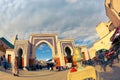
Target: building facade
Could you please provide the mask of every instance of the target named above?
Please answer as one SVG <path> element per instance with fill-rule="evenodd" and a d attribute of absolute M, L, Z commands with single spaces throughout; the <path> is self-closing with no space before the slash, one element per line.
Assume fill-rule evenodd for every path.
<path fill-rule="evenodd" d="M 111 27 L 111 22 L 106 22 L 106 23 L 103 23 L 103 22 L 100 23 L 97 25 L 96 30 L 98 34 L 99 37 L 99 40 L 95 42 L 91 48 L 89 48 L 90 56 L 92 58 L 95 57 L 95 53 L 96 53 L 96 51 L 100 50 L 100 49 L 106 49 L 109 50 L 111 46 L 111 41 L 110 41 L 111 36 L 114 34 L 115 31 L 114 30 L 110 30 L 111 29 L 110 27 Z M 110 29 L 109 28 L 110 28 Z"/>
<path fill-rule="evenodd" d="M 57 34 L 32 34 L 31 36 L 30 34 L 30 39 L 28 40 L 18 40 L 15 38 L 17 40 L 14 40 L 14 49 L 7 49 L 6 54 L 7 61 L 8 59 L 10 63 L 10 61 L 12 62 L 15 56 L 16 57 L 17 57 L 18 62 L 18 66 L 21 67 L 29 66 L 30 65 L 35 64 L 36 58 L 36 48 L 43 43 L 47 44 L 51 49 L 52 51 L 52 57 L 54 61 L 56 64 L 56 66 L 64 66 L 68 63 L 72 63 L 72 57 L 74 49 L 74 40 L 72 39 L 65 39 L 59 40 Z"/>

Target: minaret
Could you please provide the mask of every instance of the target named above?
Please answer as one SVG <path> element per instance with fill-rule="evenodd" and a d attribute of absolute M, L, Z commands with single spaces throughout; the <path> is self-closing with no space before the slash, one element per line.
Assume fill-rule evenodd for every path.
<path fill-rule="evenodd" d="M 18 40 L 18 33 L 12 40 L 12 44 L 14 45 L 16 40 Z"/>

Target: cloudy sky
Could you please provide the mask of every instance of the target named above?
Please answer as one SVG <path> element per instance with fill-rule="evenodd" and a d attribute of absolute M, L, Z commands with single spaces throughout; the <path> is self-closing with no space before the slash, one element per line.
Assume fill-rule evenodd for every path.
<path fill-rule="evenodd" d="M 39 60 L 45 60 L 53 58 L 52 57 L 52 51 L 50 47 L 46 44 L 41 44 L 43 45 L 38 46 L 36 50 L 36 58 Z"/>
<path fill-rule="evenodd" d="M 11 40 L 17 33 L 19 39 L 29 39 L 29 35 L 33 33 L 57 33 L 60 39 L 61 38 L 71 38 L 75 39 L 75 43 L 77 44 L 84 45 L 84 44 L 89 46 L 92 43 L 98 38 L 97 34 L 95 30 L 96 25 L 101 21 L 105 21 L 104 22 L 108 20 L 106 16 L 104 4 L 104 0 L 0 0 L 0 34 L 1 38 L 3 36 L 9 40 Z"/>

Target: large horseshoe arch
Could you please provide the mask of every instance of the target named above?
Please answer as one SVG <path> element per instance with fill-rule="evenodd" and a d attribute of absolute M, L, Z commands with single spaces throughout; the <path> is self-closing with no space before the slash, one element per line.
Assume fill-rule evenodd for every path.
<path fill-rule="evenodd" d="M 41 44 L 44 43 L 45 43 L 51 48 L 52 52 L 52 57 L 54 58 L 58 55 L 57 52 L 57 44 L 56 46 L 57 42 L 57 35 L 55 34 L 32 34 L 30 37 L 31 48 L 30 51 L 31 49 L 30 54 L 31 57 L 30 64 L 35 63 L 33 62 L 36 58 L 36 52 L 35 52 L 37 47 Z M 34 60 L 33 61 L 33 59 L 34 59 Z"/>

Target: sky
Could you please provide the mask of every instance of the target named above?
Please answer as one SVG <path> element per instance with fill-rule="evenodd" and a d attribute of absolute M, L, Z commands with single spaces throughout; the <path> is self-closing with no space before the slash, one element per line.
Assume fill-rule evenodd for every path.
<path fill-rule="evenodd" d="M 47 60 L 52 59 L 52 50 L 51 49 L 47 44 L 43 43 L 44 44 L 39 45 L 36 50 L 36 59 L 39 60 Z"/>
<path fill-rule="evenodd" d="M 85 45 L 89 46 L 98 39 L 98 36 L 95 29 L 98 23 L 107 21 L 108 21 L 108 19 L 105 12 L 104 1 L 105 0 L 0 0 L 0 36 L 3 37 L 4 37 L 9 40 L 13 40 L 12 39 L 17 33 L 19 39 L 25 39 L 29 40 L 30 33 L 31 34 L 52 33 L 52 34 L 56 33 L 60 39 L 67 38 L 72 38 L 75 40 L 75 44 L 78 45 Z"/>

